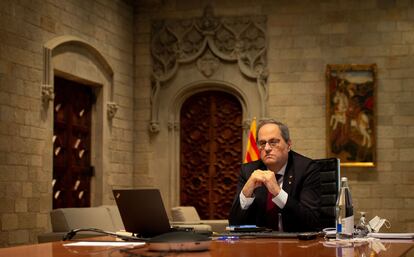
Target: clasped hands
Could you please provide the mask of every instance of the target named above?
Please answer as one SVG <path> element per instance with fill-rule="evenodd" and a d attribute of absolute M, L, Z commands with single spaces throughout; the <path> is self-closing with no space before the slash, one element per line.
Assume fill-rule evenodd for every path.
<path fill-rule="evenodd" d="M 242 190 L 243 195 L 248 198 L 252 197 L 253 193 L 256 188 L 261 186 L 264 185 L 273 196 L 277 196 L 281 190 L 279 185 L 276 179 L 275 173 L 273 171 L 267 170 L 259 170 L 259 169 L 254 171 L 245 184 Z"/>

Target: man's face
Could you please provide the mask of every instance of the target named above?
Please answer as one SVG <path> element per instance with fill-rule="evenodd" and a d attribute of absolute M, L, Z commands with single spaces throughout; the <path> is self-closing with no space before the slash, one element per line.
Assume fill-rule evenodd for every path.
<path fill-rule="evenodd" d="M 290 150 L 291 141 L 286 142 L 282 137 L 281 132 L 279 128 L 276 124 L 267 124 L 262 126 L 258 132 L 258 143 L 260 154 L 261 159 L 264 163 L 269 169 L 278 169 L 272 171 L 278 171 L 287 162 L 288 158 L 288 153 Z"/>

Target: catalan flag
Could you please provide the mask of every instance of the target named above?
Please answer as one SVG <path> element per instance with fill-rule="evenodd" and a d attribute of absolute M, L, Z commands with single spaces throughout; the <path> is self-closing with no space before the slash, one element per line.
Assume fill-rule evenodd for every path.
<path fill-rule="evenodd" d="M 259 151 L 257 146 L 256 137 L 256 118 L 254 118 L 251 124 L 250 129 L 248 136 L 246 151 L 245 159 L 244 159 L 243 163 L 246 163 L 258 160 L 259 158 Z"/>

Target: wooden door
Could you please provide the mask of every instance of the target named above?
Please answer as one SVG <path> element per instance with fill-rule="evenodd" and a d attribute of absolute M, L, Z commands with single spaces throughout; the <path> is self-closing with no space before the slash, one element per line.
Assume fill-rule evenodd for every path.
<path fill-rule="evenodd" d="M 90 207 L 90 179 L 93 174 L 93 167 L 91 167 L 91 110 L 94 103 L 94 96 L 92 88 L 75 82 L 60 78 L 55 77 L 54 122 L 53 151 L 53 208 L 76 207 Z"/>
<path fill-rule="evenodd" d="M 227 219 L 236 190 L 242 157 L 242 111 L 241 106 L 237 98 L 230 94 L 218 91 L 208 91 L 193 95 L 182 105 L 180 123 L 180 162 L 180 195 L 181 205 L 191 205 L 195 207 L 202 219 Z"/>

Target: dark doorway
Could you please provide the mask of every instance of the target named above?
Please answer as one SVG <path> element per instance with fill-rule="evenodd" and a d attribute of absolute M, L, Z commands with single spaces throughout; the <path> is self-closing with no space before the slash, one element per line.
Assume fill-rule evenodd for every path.
<path fill-rule="evenodd" d="M 54 84 L 55 95 L 54 104 L 54 125 L 53 148 L 53 208 L 78 207 L 90 207 L 90 180 L 94 172 L 91 166 L 91 112 L 95 97 L 92 88 L 76 82 L 57 77 L 55 77 Z"/>
<path fill-rule="evenodd" d="M 242 160 L 242 109 L 239 100 L 231 94 L 219 91 L 206 91 L 194 95 L 185 101 L 181 109 L 180 124 L 180 201 L 180 205 L 191 205 L 195 207 L 202 219 L 227 219 L 236 189 L 238 177 Z"/>

